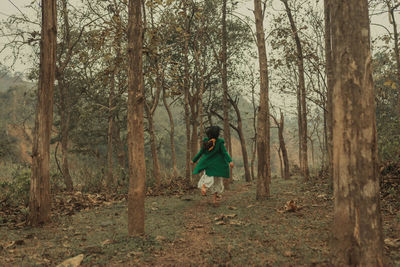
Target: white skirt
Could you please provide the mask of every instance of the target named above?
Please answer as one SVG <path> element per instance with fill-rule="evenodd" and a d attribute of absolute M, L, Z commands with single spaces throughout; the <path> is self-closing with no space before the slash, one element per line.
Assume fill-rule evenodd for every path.
<path fill-rule="evenodd" d="M 204 173 L 200 179 L 198 183 L 198 188 L 200 188 L 201 190 L 203 183 L 207 189 L 207 192 L 212 193 L 210 194 L 217 193 L 222 193 L 224 190 L 223 178 L 219 177 L 217 177 L 209 176 Z"/>

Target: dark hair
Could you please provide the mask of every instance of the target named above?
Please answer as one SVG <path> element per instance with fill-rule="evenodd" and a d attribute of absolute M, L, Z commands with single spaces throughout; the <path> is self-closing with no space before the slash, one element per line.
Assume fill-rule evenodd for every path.
<path fill-rule="evenodd" d="M 218 139 L 220 132 L 221 128 L 218 126 L 211 126 L 207 128 L 206 129 L 206 134 L 209 140 L 203 142 L 203 149 L 209 151 L 210 151 L 214 148 L 215 144 L 215 140 L 211 140 L 214 139 Z"/>

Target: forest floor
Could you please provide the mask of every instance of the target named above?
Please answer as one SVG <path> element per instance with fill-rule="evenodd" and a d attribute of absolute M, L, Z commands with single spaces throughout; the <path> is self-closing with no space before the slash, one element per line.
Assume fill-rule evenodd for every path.
<path fill-rule="evenodd" d="M 104 203 L 100 206 L 86 209 L 71 215 L 58 216 L 51 225 L 39 228 L 32 228 L 24 226 L 8 227 L 3 225 L 0 229 L 0 266 L 54 266 L 69 258 L 83 254 L 82 266 L 267 266 L 329 266 L 330 231 L 333 217 L 333 203 L 328 185 L 320 181 L 305 183 L 299 177 L 286 180 L 272 179 L 271 196 L 268 200 L 255 201 L 255 184 L 235 182 L 223 195 L 218 208 L 211 205 L 211 196 L 203 197 L 197 191 L 187 195 L 147 197 L 146 202 L 146 236 L 129 239 L 127 232 L 127 207 L 125 199 Z M 400 266 L 400 252 L 399 248 L 400 224 L 398 212 L 383 202 L 383 214 L 385 241 L 386 266 Z"/>

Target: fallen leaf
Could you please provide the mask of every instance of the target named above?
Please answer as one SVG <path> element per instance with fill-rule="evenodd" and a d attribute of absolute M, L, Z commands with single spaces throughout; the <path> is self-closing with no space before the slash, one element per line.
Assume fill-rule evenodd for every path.
<path fill-rule="evenodd" d="M 11 241 L 7 243 L 4 247 L 6 249 L 13 247 L 15 245 L 15 241 Z"/>
<path fill-rule="evenodd" d="M 156 236 L 156 238 L 155 239 L 159 242 L 165 241 L 167 238 L 163 236 Z"/>
<path fill-rule="evenodd" d="M 385 246 L 386 245 L 390 247 L 396 248 L 400 246 L 400 239 L 398 239 L 388 238 L 384 239 Z"/>
<path fill-rule="evenodd" d="M 218 221 L 217 220 L 216 225 L 225 225 L 225 222 L 223 221 Z"/>
<path fill-rule="evenodd" d="M 284 256 L 289 257 L 295 256 L 293 255 L 295 254 L 291 251 L 285 251 L 284 254 Z"/>
<path fill-rule="evenodd" d="M 106 245 L 111 244 L 115 241 L 108 239 L 106 241 L 105 239 L 102 243 L 101 241 L 101 245 L 104 245 L 102 246 Z"/>
<path fill-rule="evenodd" d="M 220 221 L 224 219 L 225 217 L 226 216 L 222 215 L 218 217 L 215 217 L 214 220 L 216 221 Z"/>
<path fill-rule="evenodd" d="M 228 209 L 231 210 L 237 210 L 237 207 L 231 206 L 229 206 Z"/>
<path fill-rule="evenodd" d="M 251 204 L 247 206 L 247 208 L 251 208 L 256 206 L 253 204 Z"/>
<path fill-rule="evenodd" d="M 231 225 L 243 225 L 245 224 L 241 221 L 237 220 L 232 220 L 228 223 Z"/>
<path fill-rule="evenodd" d="M 224 216 L 228 217 L 226 218 L 233 218 L 237 217 L 237 214 L 229 214 Z"/>
<path fill-rule="evenodd" d="M 57 267 L 76 267 L 80 265 L 84 257 L 83 253 L 78 255 L 72 258 L 66 260 L 61 263 L 62 264 L 57 265 Z"/>

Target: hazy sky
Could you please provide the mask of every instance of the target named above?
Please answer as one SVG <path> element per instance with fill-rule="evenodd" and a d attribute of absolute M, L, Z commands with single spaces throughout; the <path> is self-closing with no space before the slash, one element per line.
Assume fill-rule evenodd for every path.
<path fill-rule="evenodd" d="M 19 13 L 18 9 L 11 3 L 13 3 L 23 12 L 29 15 L 29 11 L 23 7 L 31 2 L 31 0 L 0 0 L 0 20 L 5 19 L 8 15 L 15 14 Z M 253 12 L 252 14 L 253 6 L 253 0 L 241 0 L 237 12 L 238 13 L 248 16 L 253 17 Z M 377 16 L 372 16 L 372 22 L 378 24 L 382 24 L 390 29 L 390 25 L 388 23 L 388 18 L 385 12 L 384 14 Z M 373 38 L 381 34 L 385 33 L 386 30 L 383 28 L 378 26 L 372 25 L 371 28 Z M 17 63 L 15 67 L 15 71 L 23 71 L 28 67 L 21 64 L 22 63 Z M 280 8 L 280 0 L 274 0 L 273 8 Z M 6 42 L 6 39 L 0 36 L 0 47 Z M 4 54 L 0 54 L 0 61 L 4 60 Z M 399 16 L 396 21 L 400 21 L 399 13 L 395 15 Z M 314 1 L 316 0 L 309 0 Z"/>

